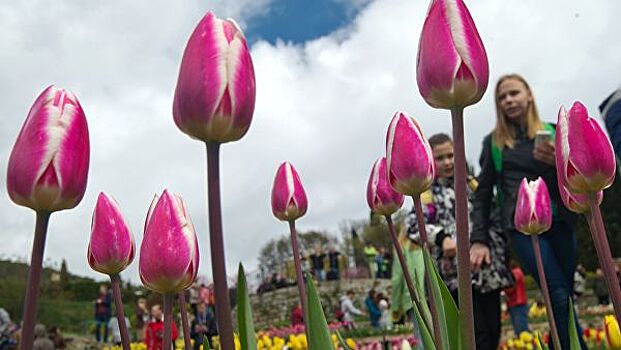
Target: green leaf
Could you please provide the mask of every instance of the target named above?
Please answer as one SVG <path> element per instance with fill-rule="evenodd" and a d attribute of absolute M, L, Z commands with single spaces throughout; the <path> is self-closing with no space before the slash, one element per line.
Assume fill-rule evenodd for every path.
<path fill-rule="evenodd" d="M 308 350 L 334 350 L 332 341 L 319 297 L 310 274 L 306 273 L 306 286 L 308 317 L 307 324 Z"/>
<path fill-rule="evenodd" d="M 569 322 L 568 326 L 569 330 L 570 350 L 582 350 L 580 345 L 578 332 L 576 326 L 576 322 L 573 303 L 571 297 L 569 299 Z"/>
<path fill-rule="evenodd" d="M 549 350 L 548 346 L 547 346 L 542 337 L 542 336 L 541 332 L 536 332 L 536 336 L 538 340 L 539 344 L 540 345 L 542 350 Z"/>
<path fill-rule="evenodd" d="M 454 316 L 456 315 L 456 312 L 449 315 L 454 319 L 449 320 L 447 317 L 449 317 L 445 311 L 445 306 L 448 302 L 442 293 L 440 285 L 442 285 L 446 288 L 443 281 L 437 272 L 435 266 L 427 249 L 423 249 L 425 268 L 425 273 L 429 275 L 431 284 L 430 289 L 433 294 L 435 304 L 435 308 L 438 315 L 442 346 L 440 347 L 443 349 L 459 349 L 458 345 L 458 337 L 459 321 L 455 322 Z M 448 292 L 450 300 L 452 300 L 452 298 Z M 449 333 L 449 329 L 451 329 L 450 334 Z"/>
<path fill-rule="evenodd" d="M 205 336 L 204 339 L 203 346 L 203 350 L 208 350 L 212 349 L 208 338 L 210 337 Z"/>
<path fill-rule="evenodd" d="M 339 342 L 343 348 L 345 350 L 352 350 L 347 344 L 347 343 L 338 330 L 336 330 L 336 335 Z"/>
<path fill-rule="evenodd" d="M 238 272 L 238 281 L 237 285 L 238 289 L 237 297 L 238 309 L 238 320 L 240 344 L 242 350 L 257 350 L 257 345 L 253 321 L 250 299 L 248 294 L 245 273 L 242 265 L 240 262 Z"/>
<path fill-rule="evenodd" d="M 418 308 L 414 307 L 414 314 L 417 320 L 418 325 L 421 335 L 421 339 L 424 349 L 429 350 L 435 350 L 436 346 L 433 338 L 430 332 L 422 318 L 418 310 Z"/>
<path fill-rule="evenodd" d="M 463 347 L 461 333 L 459 310 L 448 288 L 444 282 L 435 265 L 436 264 L 432 264 L 434 274 L 440 288 L 445 314 L 446 324 L 448 328 L 448 337 L 450 346 L 449 349 L 462 349 Z"/>
<path fill-rule="evenodd" d="M 432 325 L 432 321 L 431 312 L 428 304 L 424 298 L 425 297 L 424 284 L 415 283 L 414 293 L 416 298 L 414 302 L 418 303 L 421 306 L 423 315 L 421 315 L 427 323 L 427 325 Z M 418 273 L 417 270 L 414 270 L 415 281 L 419 281 Z M 414 308 L 417 307 L 413 304 Z M 423 262 L 424 264 L 424 259 Z M 424 276 L 423 279 L 424 281 Z"/>

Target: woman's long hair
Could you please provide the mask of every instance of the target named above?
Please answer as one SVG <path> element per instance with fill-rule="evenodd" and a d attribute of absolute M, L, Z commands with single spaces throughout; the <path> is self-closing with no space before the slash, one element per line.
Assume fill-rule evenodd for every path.
<path fill-rule="evenodd" d="M 521 82 L 526 88 L 531 95 L 532 99 L 529 105 L 527 113 L 527 132 L 528 138 L 533 139 L 535 138 L 537 131 L 543 129 L 543 125 L 540 119 L 532 90 L 524 78 L 518 74 L 510 74 L 500 77 L 496 85 L 495 92 L 495 96 L 496 114 L 497 116 L 495 129 L 492 134 L 493 141 L 499 148 L 503 149 L 504 147 L 513 148 L 516 135 L 515 127 L 509 122 L 500 107 L 498 93 L 501 83 L 509 79 L 513 79 Z"/>

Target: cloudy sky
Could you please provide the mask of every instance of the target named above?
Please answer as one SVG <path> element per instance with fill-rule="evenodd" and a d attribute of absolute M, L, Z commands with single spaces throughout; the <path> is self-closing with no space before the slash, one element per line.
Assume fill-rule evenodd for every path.
<path fill-rule="evenodd" d="M 387 123 L 397 109 L 414 114 L 428 135 L 441 131 L 450 133 L 449 113 L 428 107 L 418 93 L 415 80 L 416 49 L 428 2 L 399 0 L 258 0 L 184 1 L 144 0 L 128 2 L 95 0 L 91 1 L 10 1 L 0 3 L 0 148 L 0 258 L 29 259 L 34 225 L 33 211 L 13 204 L 6 193 L 6 166 L 11 147 L 35 96 L 50 83 L 75 91 L 88 117 L 91 141 L 91 163 L 87 195 L 77 208 L 52 215 L 45 254 L 49 264 L 66 258 L 71 272 L 102 279 L 89 269 L 85 258 L 92 212 L 97 194 L 102 190 L 117 198 L 140 244 L 145 215 L 153 194 L 167 187 L 185 197 L 198 233 L 202 254 L 200 274 L 211 275 L 206 211 L 205 154 L 203 145 L 181 133 L 172 122 L 171 107 L 179 63 L 188 36 L 205 12 L 212 9 L 218 16 L 237 18 L 250 42 L 257 80 L 257 101 L 252 127 L 241 141 L 223 145 L 221 156 L 224 227 L 228 271 L 232 273 L 240 260 L 251 270 L 256 267 L 258 250 L 264 242 L 287 232 L 287 226 L 272 217 L 269 201 L 271 185 L 276 168 L 284 160 L 290 160 L 299 170 L 310 201 L 308 214 L 298 222 L 300 230 L 323 229 L 336 234 L 342 221 L 367 218 L 366 183 L 373 161 L 382 154 Z M 580 99 L 597 115 L 596 107 L 621 81 L 621 47 L 619 43 L 621 2 L 613 0 L 586 2 L 579 0 L 484 0 L 467 1 L 489 55 L 492 87 L 499 75 L 519 71 L 532 84 L 543 119 L 554 121 L 559 106 Z M 494 127 L 493 93 L 489 90 L 478 105 L 466 109 L 467 157 L 477 160 L 483 136 Z M 139 282 L 136 261 L 122 276 Z"/>

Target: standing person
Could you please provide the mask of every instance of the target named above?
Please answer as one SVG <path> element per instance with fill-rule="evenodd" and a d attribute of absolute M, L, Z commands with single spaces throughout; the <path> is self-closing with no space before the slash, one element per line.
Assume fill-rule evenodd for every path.
<path fill-rule="evenodd" d="M 391 277 L 391 286 L 392 290 L 390 306 L 392 314 L 392 324 L 404 324 L 406 319 L 412 322 L 414 329 L 414 334 L 419 342 L 419 349 L 424 350 L 421 340 L 420 330 L 413 310 L 414 305 L 408 290 L 404 274 L 398 258 L 394 258 L 393 261 Z M 418 243 L 409 237 L 406 228 L 402 226 L 398 238 L 398 243 L 401 247 L 413 283 L 418 295 L 425 296 L 425 285 L 424 276 L 425 270 L 422 250 Z"/>
<path fill-rule="evenodd" d="M 160 304 L 156 304 L 151 307 L 151 322 L 147 325 L 146 333 L 145 342 L 147 346 L 147 350 L 162 350 L 163 346 L 164 327 L 163 314 Z M 178 336 L 177 328 L 175 323 L 173 319 L 172 326 L 172 340 L 173 345 Z"/>
<path fill-rule="evenodd" d="M 515 260 L 511 262 L 512 270 L 511 270 L 515 280 L 515 286 L 505 289 L 506 301 L 511 320 L 516 337 L 518 337 L 524 331 L 529 332 L 528 317 L 528 303 L 523 272 Z"/>
<path fill-rule="evenodd" d="M 105 343 L 107 342 L 108 334 L 108 323 L 111 317 L 111 313 L 112 295 L 108 288 L 106 284 L 102 284 L 99 288 L 99 293 L 98 297 L 95 302 L 95 319 L 96 323 L 95 334 L 97 342 L 103 341 Z M 102 338 L 101 331 L 103 328 L 103 336 Z"/>
<path fill-rule="evenodd" d="M 109 321 L 107 326 L 112 336 L 112 338 L 113 344 L 118 345 L 116 346 L 121 345 L 122 341 L 121 337 L 121 333 L 119 325 L 118 319 L 115 315 L 115 317 L 111 317 Z M 128 317 L 125 317 L 125 322 L 128 332 L 129 332 L 131 326 Z"/>
<path fill-rule="evenodd" d="M 48 338 L 48 335 L 45 326 L 42 324 L 36 324 L 34 331 L 34 341 L 32 350 L 54 350 L 55 348 L 54 344 L 52 340 Z"/>
<path fill-rule="evenodd" d="M 194 350 L 199 350 L 200 346 L 204 344 L 205 339 L 206 337 L 211 345 L 212 337 L 217 335 L 217 327 L 215 322 L 215 318 L 212 312 L 209 310 L 204 302 L 199 302 L 197 305 L 197 312 L 195 317 L 191 324 L 191 330 L 190 335 L 194 342 Z"/>
<path fill-rule="evenodd" d="M 384 330 L 391 328 L 391 325 L 389 311 L 389 303 L 387 297 L 382 293 L 378 293 L 376 296 L 377 304 L 381 314 L 379 321 L 379 327 Z"/>
<path fill-rule="evenodd" d="M 326 254 L 324 254 L 320 245 L 319 244 L 315 246 L 315 251 L 310 256 L 310 260 L 312 265 L 313 273 L 317 281 L 321 281 L 325 280 L 324 269 L 324 261 L 326 257 Z"/>
<path fill-rule="evenodd" d="M 367 260 L 367 263 L 369 271 L 369 278 L 375 278 L 376 276 L 377 270 L 376 266 L 377 267 L 375 259 L 378 253 L 377 249 L 374 247 L 370 241 L 367 241 L 364 248 L 364 254 Z"/>
<path fill-rule="evenodd" d="M 577 297 L 584 295 L 584 294 L 586 290 L 586 271 L 583 265 L 579 264 L 576 269 L 576 271 L 574 275 L 574 295 Z"/>
<path fill-rule="evenodd" d="M 346 292 L 346 294 L 341 297 L 341 310 L 343 313 L 343 322 L 348 323 L 348 328 L 355 328 L 354 316 L 359 316 L 364 315 L 364 312 L 354 306 L 353 300 L 355 296 L 355 292 L 351 289 Z"/>
<path fill-rule="evenodd" d="M 430 188 L 430 195 L 426 196 L 423 212 L 427 230 L 430 249 L 438 270 L 457 304 L 458 301 L 457 258 L 455 207 L 454 174 L 454 149 L 452 140 L 448 135 L 441 133 L 431 136 L 429 140 L 436 167 L 436 176 Z M 491 262 L 474 271 L 472 275 L 473 295 L 473 302 L 476 348 L 480 350 L 488 349 L 493 350 L 498 348 L 501 329 L 500 293 L 502 289 L 513 284 L 513 277 L 507 265 L 507 245 L 506 238 L 499 226 L 499 214 L 497 209 L 492 212 L 492 223 L 488 229 L 488 237 L 490 237 Z M 420 238 L 415 210 L 413 208 L 406 220 L 410 237 L 418 242 Z M 478 182 L 471 177 L 468 181 L 468 204 L 469 214 L 472 215 L 472 206 L 473 194 Z"/>
<path fill-rule="evenodd" d="M 194 282 L 188 291 L 189 293 L 189 303 L 191 307 L 192 313 L 195 316 L 197 312 L 197 306 L 199 302 L 200 298 L 199 287 L 197 282 Z"/>
<path fill-rule="evenodd" d="M 136 303 L 136 322 L 137 342 L 143 342 L 145 338 L 145 334 L 146 328 L 150 318 L 146 298 L 140 297 Z"/>
<path fill-rule="evenodd" d="M 369 292 L 367 297 L 364 302 L 369 314 L 370 322 L 371 326 L 375 328 L 379 328 L 379 321 L 381 316 L 381 312 L 377 304 L 376 297 L 376 292 L 372 288 Z"/>
<path fill-rule="evenodd" d="M 611 141 L 617 157 L 621 157 L 621 87 L 615 91 L 602 102 L 599 108 Z"/>
<path fill-rule="evenodd" d="M 302 325 L 304 324 L 304 314 L 300 303 L 297 303 L 292 309 L 290 317 L 291 325 L 291 326 Z"/>
<path fill-rule="evenodd" d="M 594 293 L 597 298 L 600 305 L 608 305 L 610 302 L 608 290 L 606 284 L 605 278 L 601 269 L 602 268 L 596 268 L 596 275 L 592 283 L 592 288 Z"/>
<path fill-rule="evenodd" d="M 498 81 L 495 89 L 496 125 L 492 133 L 485 137 L 480 158 L 481 172 L 479 176 L 479 185 L 475 195 L 473 225 L 471 237 L 471 263 L 475 269 L 486 263 L 491 263 L 489 228 L 491 224 L 490 216 L 495 186 L 500 201 L 502 229 L 509 234 L 511 244 L 522 266 L 539 283 L 534 252 L 530 237 L 517 231 L 514 226 L 514 214 L 519 184 L 524 177 L 532 181 L 541 175 L 549 190 L 553 208 L 553 222 L 550 230 L 540 235 L 540 245 L 557 327 L 562 349 L 569 349 L 569 298 L 573 296 L 573 279 L 576 262 L 576 241 L 575 226 L 576 216 L 565 208 L 560 199 L 555 166 L 554 129 L 554 125 L 542 122 L 539 117 L 532 91 L 525 80 L 517 74 L 502 76 Z M 549 133 L 549 138 L 535 145 L 535 137 L 539 131 Z M 586 349 L 583 339 L 579 339 L 582 349 Z M 580 324 L 577 324 L 579 334 L 581 334 Z"/>
<path fill-rule="evenodd" d="M 329 266 L 329 270 L 327 276 L 327 280 L 338 280 L 340 279 L 340 275 L 339 260 L 340 252 L 336 250 L 335 246 L 331 246 L 328 253 Z"/>
<path fill-rule="evenodd" d="M 384 256 L 383 247 L 380 247 L 375 257 L 376 269 L 376 273 L 375 278 L 376 278 L 380 279 L 384 277 Z"/>

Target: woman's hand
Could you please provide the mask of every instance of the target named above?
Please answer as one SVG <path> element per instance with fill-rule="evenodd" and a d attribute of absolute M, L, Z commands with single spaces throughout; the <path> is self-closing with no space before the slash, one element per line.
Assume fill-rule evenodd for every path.
<path fill-rule="evenodd" d="M 470 260 L 472 267 L 475 271 L 479 270 L 483 264 L 491 264 L 491 258 L 490 251 L 487 245 L 480 243 L 476 242 L 471 245 L 470 251 Z"/>
<path fill-rule="evenodd" d="M 546 142 L 542 142 L 535 146 L 533 150 L 533 154 L 534 158 L 548 165 L 555 166 L 555 145 L 551 140 Z"/>

